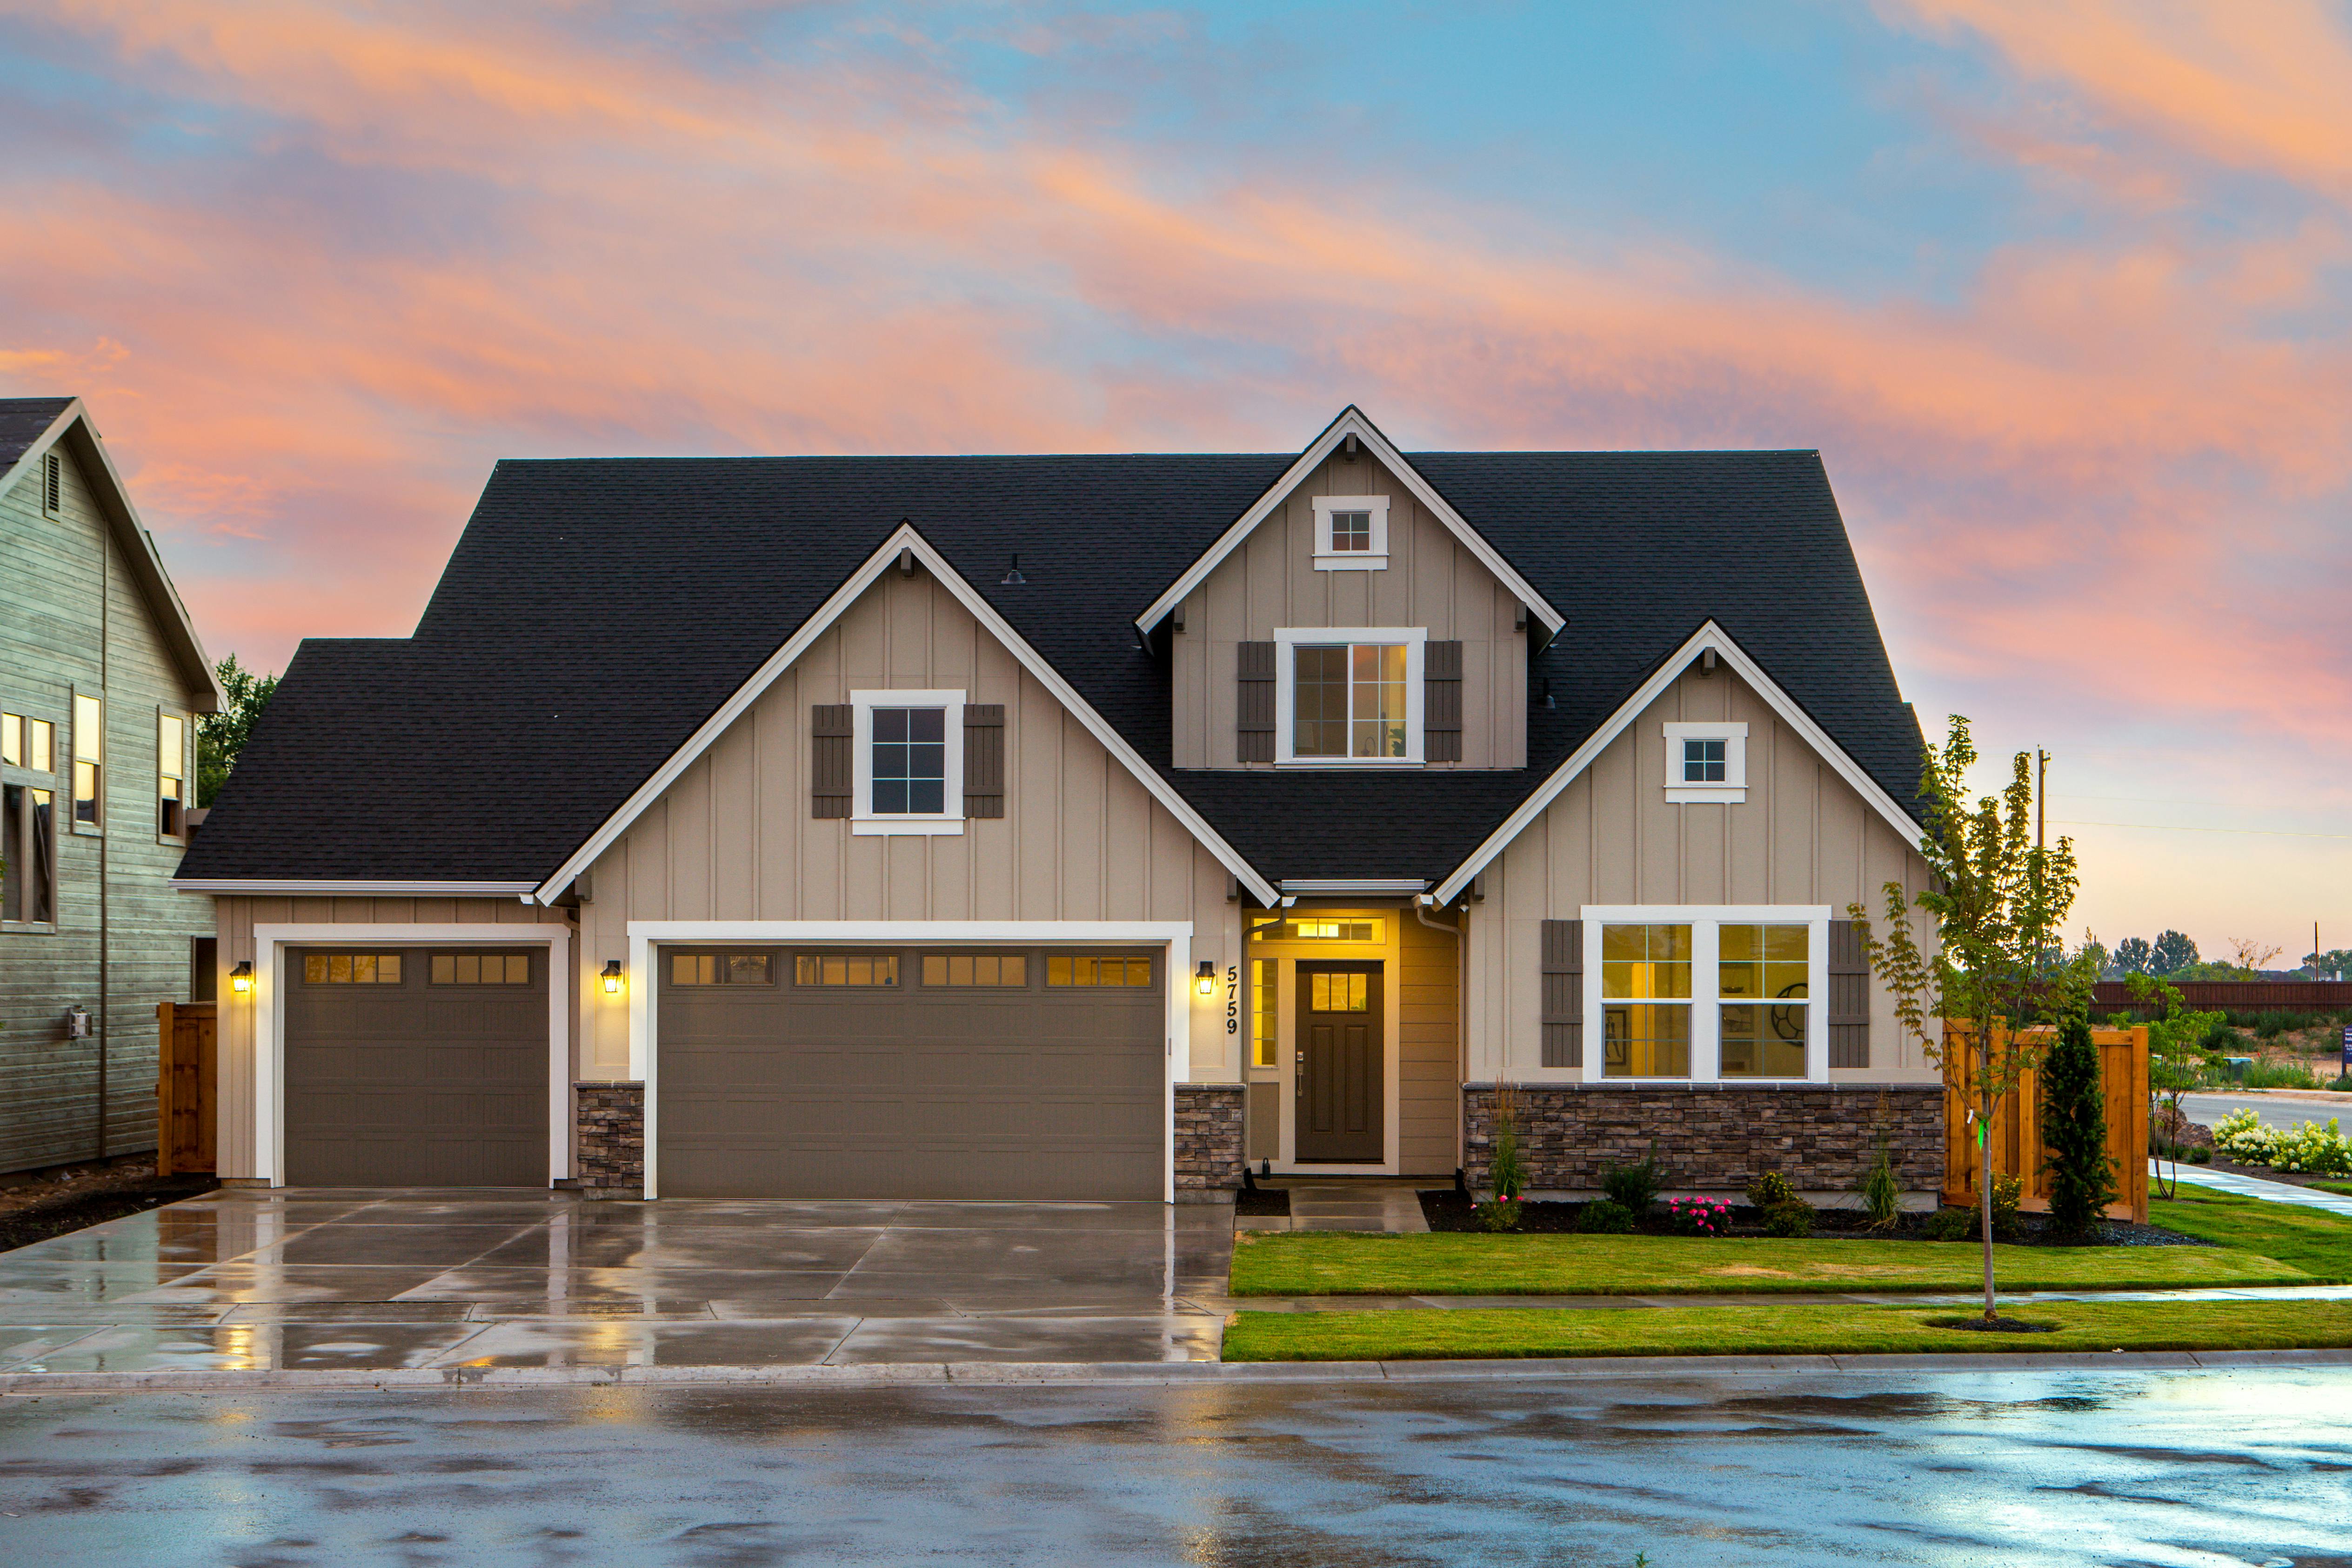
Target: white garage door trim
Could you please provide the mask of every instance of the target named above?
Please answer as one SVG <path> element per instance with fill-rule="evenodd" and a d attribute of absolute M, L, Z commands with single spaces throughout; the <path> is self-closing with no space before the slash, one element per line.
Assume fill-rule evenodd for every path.
<path fill-rule="evenodd" d="M 318 946 L 545 946 L 548 950 L 549 1134 L 548 1151 L 550 1185 L 570 1175 L 570 1103 L 571 1090 L 569 928 L 554 925 L 430 925 L 375 923 L 372 924 L 257 925 L 253 929 L 255 950 L 253 1093 L 258 1175 L 273 1187 L 285 1186 L 284 1014 L 277 1000 L 285 947 Z"/>
<path fill-rule="evenodd" d="M 1164 947 L 1168 1019 L 1164 1044 L 1163 1202 L 1174 1202 L 1174 1116 L 1180 1042 L 1190 1053 L 1192 922 L 767 922 L 630 921 L 626 927 L 629 945 L 629 1072 L 643 1084 L 644 1197 L 658 1197 L 658 1068 L 653 948 L 663 943 L 722 942 L 864 944 L 1144 945 Z"/>

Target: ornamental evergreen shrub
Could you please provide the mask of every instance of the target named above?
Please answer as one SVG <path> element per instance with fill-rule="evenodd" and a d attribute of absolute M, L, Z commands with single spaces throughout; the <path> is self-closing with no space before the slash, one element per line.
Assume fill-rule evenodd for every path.
<path fill-rule="evenodd" d="M 1588 1233 L 1630 1233 L 1634 1228 L 1634 1215 L 1623 1206 L 1610 1199 L 1604 1198 L 1584 1204 L 1577 1215 L 1576 1230 Z"/>
<path fill-rule="evenodd" d="M 1922 1220 L 1920 1233 L 1923 1239 L 1931 1241 L 1959 1241 L 1969 1238 L 1975 1228 L 1976 1215 L 1973 1210 L 1951 1207 L 1940 1207 Z"/>
<path fill-rule="evenodd" d="M 1785 1176 L 1776 1172 L 1767 1172 L 1758 1176 L 1749 1183 L 1746 1190 L 1749 1204 L 1760 1211 L 1768 1211 L 1780 1205 L 1795 1200 L 1797 1196 L 1792 1186 Z"/>
<path fill-rule="evenodd" d="M 2099 1052 L 2086 1019 L 2078 1015 L 2064 1019 L 2040 1071 L 2044 1168 L 2051 1176 L 2049 1212 L 2052 1230 L 2062 1239 L 2078 1239 L 2087 1235 L 2116 1195 L 2114 1164 L 2105 1148 L 2106 1131 Z"/>
<path fill-rule="evenodd" d="M 1874 1160 L 1862 1185 L 1861 1196 L 1873 1228 L 1886 1229 L 1895 1225 L 1900 1214 L 1900 1187 L 1893 1169 L 1889 1139 L 1883 1128 L 1878 1135 Z"/>
<path fill-rule="evenodd" d="M 1606 1166 L 1602 1174 L 1602 1186 L 1610 1200 L 1637 1218 L 1645 1215 L 1654 1204 L 1663 1185 L 1654 1145 L 1643 1161 L 1625 1166 Z"/>
<path fill-rule="evenodd" d="M 1787 1201 L 1772 1206 L 1766 1213 L 1765 1229 L 1768 1236 L 1787 1239 L 1803 1239 L 1812 1234 L 1816 1212 L 1811 1203 L 1793 1197 Z"/>

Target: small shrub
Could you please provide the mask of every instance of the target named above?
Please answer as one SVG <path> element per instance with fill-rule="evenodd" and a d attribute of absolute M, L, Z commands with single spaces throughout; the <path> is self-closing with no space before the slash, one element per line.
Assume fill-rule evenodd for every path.
<path fill-rule="evenodd" d="M 2016 1234 L 2018 1214 L 2022 1193 L 2022 1179 L 2015 1176 L 1996 1176 L 1993 1180 L 1991 1209 L 1995 1237 L 2007 1237 Z"/>
<path fill-rule="evenodd" d="M 1646 1214 L 1656 1201 L 1664 1181 L 1657 1166 L 1654 1144 L 1650 1153 L 1641 1161 L 1630 1166 L 1605 1167 L 1602 1176 L 1602 1186 L 1610 1200 L 1637 1218 Z"/>
<path fill-rule="evenodd" d="M 2203 1166 L 2209 1164 L 2212 1156 L 2211 1148 L 2201 1145 L 2193 1145 L 2187 1150 L 2187 1157 L 2192 1165 Z"/>
<path fill-rule="evenodd" d="M 2325 1123 L 2308 1122 L 2294 1129 L 2262 1125 L 2251 1109 L 2231 1113 L 2213 1127 L 2213 1152 L 2240 1164 L 2265 1166 L 2294 1173 L 2335 1174 L 2352 1172 L 2352 1145 L 2342 1137 L 2335 1118 Z"/>
<path fill-rule="evenodd" d="M 1584 1204 L 1576 1218 L 1576 1230 L 1587 1233 L 1630 1233 L 1634 1228 L 1635 1216 L 1629 1208 L 1611 1199 L 1604 1198 Z"/>
<path fill-rule="evenodd" d="M 1497 1200 L 1517 1201 L 1525 1192 L 1526 1168 L 1517 1127 L 1515 1095 L 1508 1085 L 1498 1086 L 1496 1110 L 1496 1141 L 1489 1174 L 1490 1186 Z M 1511 1221 L 1511 1227 L 1517 1223 L 1516 1217 Z"/>
<path fill-rule="evenodd" d="M 1969 1210 L 1949 1207 L 1938 1208 L 1922 1222 L 1920 1231 L 1923 1239 L 1932 1241 L 1958 1241 L 1967 1239 L 1974 1229 L 1976 1216 Z"/>
<path fill-rule="evenodd" d="M 1900 1189 L 1892 1166 L 1890 1144 L 1883 1130 L 1879 1134 L 1874 1160 L 1861 1186 L 1860 1195 L 1873 1228 L 1886 1229 L 1895 1225 L 1900 1214 Z"/>
<path fill-rule="evenodd" d="M 1477 1203 L 1475 1207 L 1476 1216 L 1485 1228 L 1492 1232 L 1506 1232 L 1517 1229 L 1523 1218 L 1524 1206 L 1518 1198 L 1512 1197 Z"/>
<path fill-rule="evenodd" d="M 1728 1228 L 1730 1206 L 1723 1200 L 1702 1197 L 1676 1197 L 1668 1203 L 1668 1221 L 1678 1235 L 1719 1236 L 1725 1234 Z"/>
<path fill-rule="evenodd" d="M 1813 1206 L 1803 1199 L 1792 1197 L 1788 1201 L 1775 1205 L 1766 1212 L 1765 1228 L 1767 1236 L 1788 1239 L 1801 1239 L 1811 1236 L 1816 1214 Z"/>
<path fill-rule="evenodd" d="M 1750 1205 L 1761 1211 L 1768 1211 L 1780 1205 L 1796 1200 L 1797 1193 L 1785 1176 L 1776 1172 L 1767 1172 L 1758 1176 L 1748 1184 L 1746 1192 Z"/>
<path fill-rule="evenodd" d="M 2319 1086 L 2317 1079 L 2309 1067 L 2300 1062 L 2268 1061 L 2258 1059 L 2247 1064 L 2242 1077 L 2236 1082 L 2248 1088 L 2315 1088 Z"/>

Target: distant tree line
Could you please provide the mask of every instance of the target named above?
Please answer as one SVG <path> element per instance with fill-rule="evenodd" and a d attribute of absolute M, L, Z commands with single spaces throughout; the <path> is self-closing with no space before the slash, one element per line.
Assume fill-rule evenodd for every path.
<path fill-rule="evenodd" d="M 2178 930 L 2166 929 L 2152 940 L 2137 936 L 2125 938 L 2110 949 L 2093 940 L 2082 950 L 2097 965 L 2101 979 L 2123 980 L 2136 975 L 2180 982 L 2248 979 L 2258 976 L 2282 951 L 2275 946 L 2241 938 L 2230 941 L 2234 956 L 2229 959 L 2203 959 L 2194 940 Z M 2305 972 L 2316 979 L 2352 976 L 2352 948 L 2306 954 L 2302 961 Z"/>

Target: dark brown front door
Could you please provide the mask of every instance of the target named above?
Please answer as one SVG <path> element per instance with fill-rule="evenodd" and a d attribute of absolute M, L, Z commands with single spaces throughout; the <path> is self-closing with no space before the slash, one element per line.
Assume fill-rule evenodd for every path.
<path fill-rule="evenodd" d="M 1296 1156 L 1297 1160 L 1379 1164 L 1384 1160 L 1382 1127 L 1382 965 L 1378 962 L 1301 962 L 1297 966 L 1299 991 L 1296 1102 Z"/>

